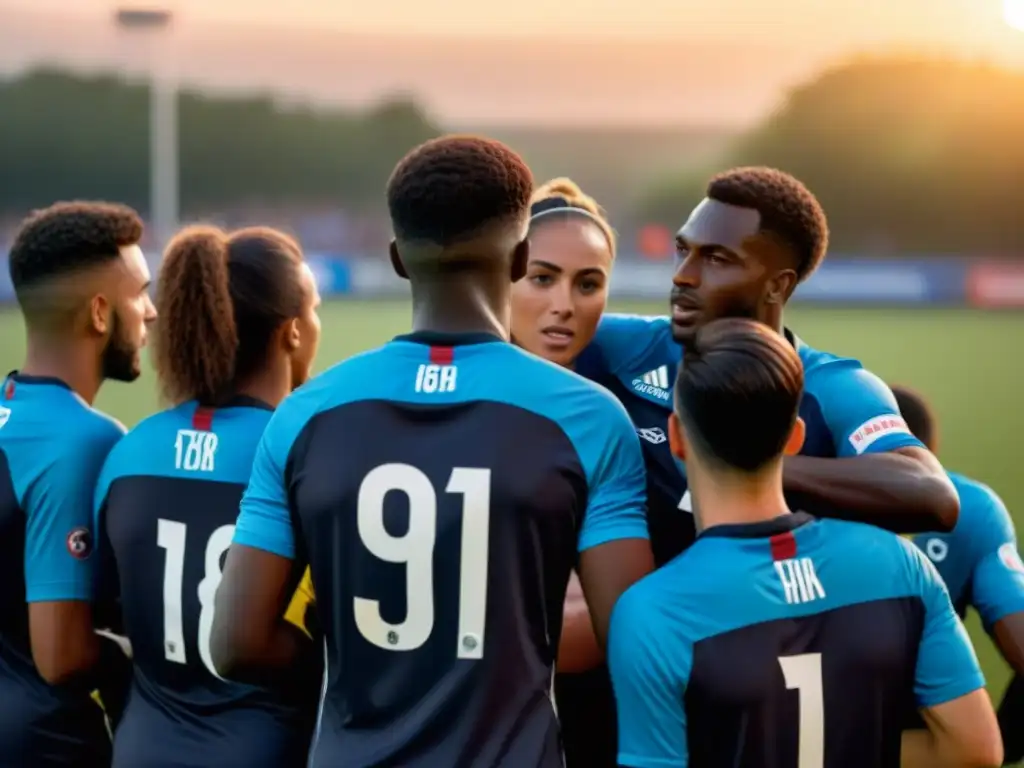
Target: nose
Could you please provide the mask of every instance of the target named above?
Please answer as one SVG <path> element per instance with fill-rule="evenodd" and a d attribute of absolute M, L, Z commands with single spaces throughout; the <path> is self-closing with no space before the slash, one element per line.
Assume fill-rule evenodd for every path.
<path fill-rule="evenodd" d="M 144 319 L 147 323 L 154 321 L 157 316 L 157 311 L 153 302 L 152 299 L 147 296 L 146 301 L 146 309 Z"/>
<path fill-rule="evenodd" d="M 561 320 L 565 320 L 572 316 L 574 310 L 572 294 L 572 286 L 568 280 L 560 280 L 553 288 L 550 293 L 550 300 L 549 311 Z"/>
<path fill-rule="evenodd" d="M 699 268 L 699 259 L 696 258 L 692 250 L 683 251 L 677 252 L 675 271 L 673 275 L 673 285 L 680 288 L 687 287 L 694 287 L 698 286 L 700 281 Z"/>

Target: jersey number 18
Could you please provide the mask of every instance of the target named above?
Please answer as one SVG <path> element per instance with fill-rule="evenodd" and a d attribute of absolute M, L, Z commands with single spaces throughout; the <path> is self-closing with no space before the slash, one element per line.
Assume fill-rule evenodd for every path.
<path fill-rule="evenodd" d="M 357 506 L 357 526 L 362 543 L 371 554 L 383 561 L 404 564 L 406 575 L 406 619 L 395 625 L 381 618 L 379 601 L 358 596 L 353 599 L 356 627 L 366 640 L 383 649 L 394 651 L 409 651 L 421 647 L 432 634 L 435 618 L 434 606 L 433 565 L 438 514 L 438 495 L 430 479 L 419 469 L 407 464 L 392 463 L 379 466 L 368 473 L 359 487 Z M 491 469 L 456 467 L 451 472 L 444 493 L 462 495 L 459 612 L 456 657 L 464 659 L 483 658 L 487 591 Z M 409 530 L 402 536 L 392 536 L 384 526 L 384 499 L 389 492 L 400 492 L 408 498 Z"/>

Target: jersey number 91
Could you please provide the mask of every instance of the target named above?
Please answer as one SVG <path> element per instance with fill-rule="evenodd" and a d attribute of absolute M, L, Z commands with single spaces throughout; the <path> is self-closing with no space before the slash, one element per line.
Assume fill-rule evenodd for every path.
<path fill-rule="evenodd" d="M 353 600 L 356 627 L 365 639 L 376 646 L 391 651 L 412 651 L 423 645 L 433 632 L 435 617 L 434 609 L 433 566 L 438 517 L 438 494 L 427 474 L 408 464 L 391 463 L 379 466 L 368 473 L 358 488 L 357 525 L 360 539 L 369 553 L 383 561 L 405 565 L 408 608 L 405 619 L 395 625 L 381 618 L 379 601 L 357 596 Z M 456 467 L 451 471 L 444 493 L 462 495 L 462 522 L 458 626 L 456 657 L 463 659 L 483 658 L 487 591 L 491 469 Z M 409 521 L 408 530 L 403 536 L 392 536 L 384 526 L 384 499 L 389 492 L 400 492 L 408 498 Z"/>

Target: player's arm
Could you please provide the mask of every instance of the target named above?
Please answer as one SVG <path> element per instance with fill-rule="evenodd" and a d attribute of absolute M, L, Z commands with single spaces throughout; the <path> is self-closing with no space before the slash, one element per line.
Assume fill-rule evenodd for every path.
<path fill-rule="evenodd" d="M 595 433 L 591 435 L 592 459 L 587 471 L 588 503 L 579 535 L 579 578 L 598 643 L 603 649 L 613 606 L 625 590 L 653 569 L 654 563 L 648 535 L 646 516 L 646 476 L 639 440 L 624 408 L 608 396 L 607 407 L 593 413 Z"/>
<path fill-rule="evenodd" d="M 557 670 L 562 673 L 579 673 L 591 670 L 602 662 L 604 655 L 598 643 L 589 611 L 578 576 L 574 571 L 569 582 L 563 612 L 563 626 L 558 653 Z"/>
<path fill-rule="evenodd" d="M 968 520 L 978 522 L 971 531 L 965 531 L 965 539 L 969 534 L 974 555 L 975 565 L 971 575 L 971 588 L 972 602 L 1006 660 L 1017 674 L 1024 674 L 1024 564 L 1021 560 L 1012 520 L 1002 500 L 989 487 L 973 486 L 965 490 L 964 505 L 971 504 L 972 514 Z"/>
<path fill-rule="evenodd" d="M 94 632 L 93 607 L 95 572 L 93 517 L 93 493 L 106 456 L 121 433 L 112 430 L 86 440 L 70 440 L 59 448 L 51 463 L 27 491 L 23 504 L 27 512 L 24 559 L 24 568 L 32 657 L 40 676 L 53 686 L 77 681 L 94 666 L 100 657 L 100 639 Z"/>
<path fill-rule="evenodd" d="M 1004 694 L 998 713 L 998 719 L 1004 742 L 1004 760 L 1007 765 L 1024 761 L 1024 730 L 1021 726 L 1024 721 L 1024 676 L 1019 674 L 1014 676 Z"/>
<path fill-rule="evenodd" d="M 889 387 L 875 375 L 847 361 L 836 361 L 808 370 L 806 389 L 814 395 L 834 440 L 836 458 L 793 456 L 785 458 L 784 481 L 787 494 L 796 494 L 807 511 L 823 516 L 838 517 L 869 523 L 900 533 L 953 530 L 959 514 L 959 500 L 955 490 L 938 460 L 908 429 L 900 416 L 896 401 Z"/>
<path fill-rule="evenodd" d="M 639 591 L 643 584 L 621 596 L 612 615 L 607 658 L 617 707 L 619 748 L 618 764 L 632 768 L 684 768 L 688 763 L 685 710 L 683 706 L 687 663 L 691 652 L 689 648 L 671 647 L 669 639 L 659 633 L 654 612 L 658 606 L 652 596 Z"/>
<path fill-rule="evenodd" d="M 906 731 L 903 736 L 901 765 L 905 768 L 984 768 L 1000 766 L 1003 760 L 1003 747 L 998 725 L 973 648 L 965 630 L 954 610 L 940 576 L 924 555 L 908 544 L 907 548 L 915 562 L 925 614 L 915 673 L 915 694 L 926 728 Z"/>
<path fill-rule="evenodd" d="M 279 409 L 268 426 L 258 447 L 249 484 L 243 497 L 232 544 L 228 551 L 222 580 L 217 592 L 214 622 L 211 632 L 211 653 L 214 666 L 223 677 L 244 682 L 259 683 L 274 679 L 294 664 L 304 644 L 302 637 L 283 616 L 294 593 L 295 541 L 288 504 L 285 467 L 291 444 L 286 423 L 280 422 L 283 412 Z"/>

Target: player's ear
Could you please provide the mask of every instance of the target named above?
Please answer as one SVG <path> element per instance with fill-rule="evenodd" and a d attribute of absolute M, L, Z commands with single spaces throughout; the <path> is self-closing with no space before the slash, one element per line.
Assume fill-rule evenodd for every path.
<path fill-rule="evenodd" d="M 795 455 L 799 453 L 803 446 L 806 434 L 806 426 L 804 421 L 798 417 L 795 422 L 785 446 L 784 451 L 784 455 Z"/>
<path fill-rule="evenodd" d="M 104 294 L 96 294 L 89 300 L 88 326 L 90 331 L 102 337 L 106 336 L 111 332 L 112 324 L 112 316 L 113 308 L 110 302 Z"/>
<path fill-rule="evenodd" d="M 398 250 L 397 241 L 392 239 L 389 246 L 389 252 L 391 263 L 396 274 L 403 279 L 408 279 L 408 274 Z"/>
<path fill-rule="evenodd" d="M 679 417 L 673 412 L 670 416 L 668 422 L 668 430 L 670 449 L 673 455 L 679 459 L 685 461 L 686 457 L 686 447 L 684 433 Z"/>
<path fill-rule="evenodd" d="M 511 266 L 511 278 L 512 282 L 516 282 L 526 276 L 529 257 L 529 240 L 525 239 L 517 244 L 513 252 L 513 256 Z"/>
<path fill-rule="evenodd" d="M 299 318 L 291 318 L 284 323 L 282 330 L 282 342 L 285 349 L 289 354 L 293 353 L 301 347 L 301 331 L 299 327 Z"/>
<path fill-rule="evenodd" d="M 780 305 L 785 304 L 794 290 L 798 282 L 796 272 L 791 269 L 786 269 L 779 272 L 768 281 L 766 299 L 767 303 Z"/>

